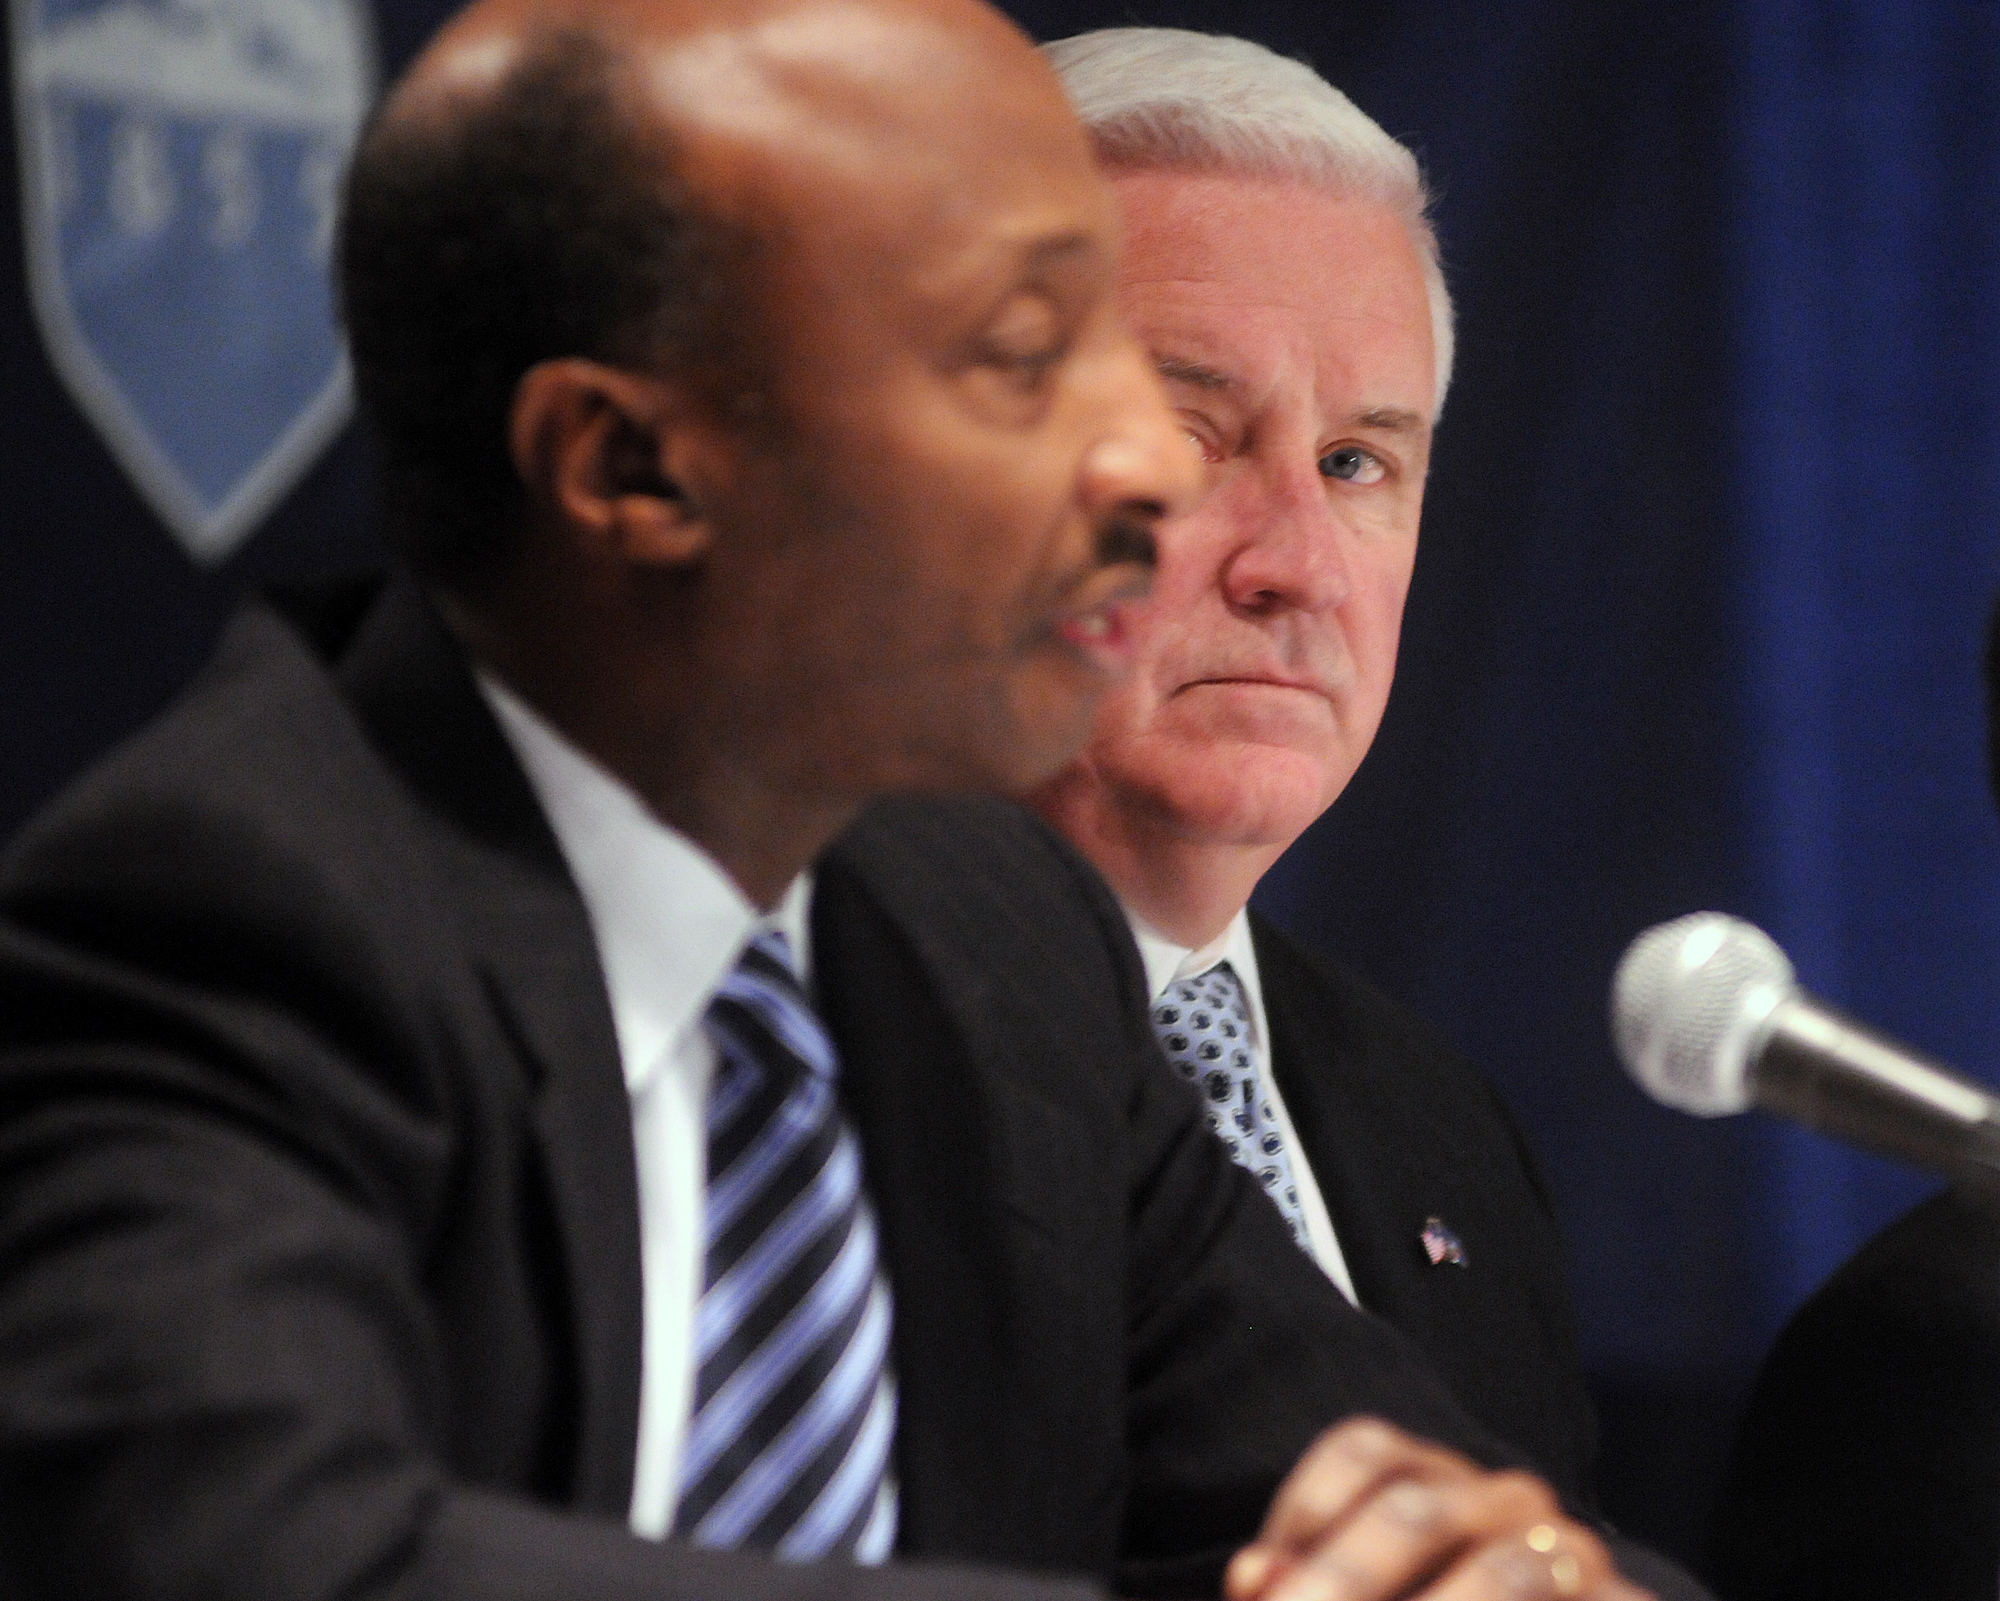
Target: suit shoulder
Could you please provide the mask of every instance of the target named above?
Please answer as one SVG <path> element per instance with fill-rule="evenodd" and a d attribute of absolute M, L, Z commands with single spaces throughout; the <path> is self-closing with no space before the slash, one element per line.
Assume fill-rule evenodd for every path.
<path fill-rule="evenodd" d="M 1477 1087 L 1482 1097 L 1492 1096 L 1491 1087 L 1473 1063 L 1435 1027 L 1345 964 L 1309 947 L 1254 911 L 1251 920 L 1267 1007 L 1275 1000 L 1286 1010 L 1311 1016 L 1317 1024 L 1349 1047 L 1391 1059 L 1406 1073 L 1411 1063 Z"/>
<path fill-rule="evenodd" d="M 816 902 L 857 889 L 879 905 L 941 967 L 981 970 L 990 981 L 1058 971 L 1116 1001 L 1144 1034 L 1145 992 L 1136 950 L 1119 906 L 1096 871 L 1036 815 L 1016 803 L 990 798 L 922 799 L 877 802 L 820 858 Z"/>
<path fill-rule="evenodd" d="M 0 985 L 35 995 L 165 995 L 169 984 L 190 995 L 314 997 L 342 1015 L 364 1010 L 365 976 L 426 966 L 439 922 L 434 866 L 416 804 L 383 768 L 329 672 L 303 635 L 270 608 L 253 605 L 232 622 L 214 659 L 176 704 L 81 777 L 24 828 L 0 859 Z"/>
<path fill-rule="evenodd" d="M 1915 1207 L 1875 1235 L 1800 1308 L 1780 1342 L 1780 1349 L 1809 1342 L 1851 1354 L 1852 1342 L 1864 1334 L 1934 1345 L 1946 1339 L 1975 1339 L 1991 1348 L 1993 1360 L 2000 1361 L 2000 1217 L 1977 1201 L 1948 1190 Z"/>
<path fill-rule="evenodd" d="M 1114 929 L 1129 944 L 1121 911 L 1097 872 L 1035 814 L 1017 803 L 991 798 L 897 799 L 873 804 L 825 856 L 821 868 L 855 875 L 880 894 L 941 914 L 976 921 L 996 936 L 1011 928 L 1053 941 L 1084 939 L 1096 944 Z"/>
<path fill-rule="evenodd" d="M 227 833 L 249 827 L 259 815 L 294 816 L 339 779 L 341 767 L 365 767 L 363 742 L 323 664 L 294 629 L 274 610 L 255 604 L 233 618 L 212 658 L 172 705 L 84 772 L 23 827 L 0 860 L 0 883 L 13 887 L 54 860 L 87 863 L 105 843 L 137 846 L 167 827 L 180 837 L 204 825 Z"/>
<path fill-rule="evenodd" d="M 895 798 L 870 805 L 829 853 L 835 859 L 885 873 L 915 870 L 929 875 L 942 863 L 964 872 L 1021 882 L 1029 894 L 1062 893 L 1092 901 L 1108 896 L 1094 870 L 1037 815 L 1021 804 L 992 797 L 967 796 L 944 798 Z"/>
<path fill-rule="evenodd" d="M 1541 1212 L 1553 1217 L 1554 1209 L 1538 1159 L 1511 1108 L 1485 1074 L 1435 1027 L 1347 966 L 1310 948 L 1253 911 L 1252 921 L 1266 1008 L 1271 1017 L 1279 1074 L 1286 1077 L 1288 1055 L 1299 1058 L 1291 1071 L 1334 1063 L 1383 1114 L 1416 1119 L 1426 1142 L 1444 1140 L 1468 1153 L 1479 1150 L 1502 1167 L 1518 1170 Z"/>
<path fill-rule="evenodd" d="M 1760 1374 L 1737 1437 L 1707 1564 L 1720 1589 L 1747 1598 L 1804 1596 L 1845 1601 L 1888 1595 L 1988 1595 L 2000 1542 L 2000 1474 L 1990 1449 L 2000 1414 L 2000 1221 L 1975 1202 L 1948 1192 L 1922 1204 L 1867 1242 L 1786 1324 Z"/>

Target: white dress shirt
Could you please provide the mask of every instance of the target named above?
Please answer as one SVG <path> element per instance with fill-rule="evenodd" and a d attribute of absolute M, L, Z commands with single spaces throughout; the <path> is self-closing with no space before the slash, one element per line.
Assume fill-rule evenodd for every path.
<path fill-rule="evenodd" d="M 663 824 L 628 787 L 594 763 L 494 678 L 481 673 L 479 685 L 529 778 L 587 908 L 602 963 L 632 1115 L 639 1194 L 643 1322 L 640 1413 L 629 1525 L 636 1534 L 658 1539 L 670 1532 L 676 1507 L 679 1460 L 692 1406 L 694 1375 L 692 1327 L 702 1282 L 707 1143 L 704 1105 L 717 1057 L 701 1024 L 709 1004 L 756 930 L 771 925 L 786 935 L 804 981 L 808 956 L 809 876 L 800 875 L 771 916 L 763 918 L 718 864 L 690 840 Z"/>
<path fill-rule="evenodd" d="M 1269 1034 L 1256 956 L 1246 911 L 1240 910 L 1220 937 L 1198 951 L 1179 945 L 1147 927 L 1128 907 L 1126 914 L 1139 948 L 1152 1000 L 1156 1003 L 1173 982 L 1200 977 L 1226 960 L 1242 984 L 1249 1013 L 1251 1045 L 1261 1087 L 1287 1150 L 1313 1259 L 1350 1302 L 1359 1304 L 1327 1207 L 1309 1162 L 1299 1142 L 1270 1063 Z"/>

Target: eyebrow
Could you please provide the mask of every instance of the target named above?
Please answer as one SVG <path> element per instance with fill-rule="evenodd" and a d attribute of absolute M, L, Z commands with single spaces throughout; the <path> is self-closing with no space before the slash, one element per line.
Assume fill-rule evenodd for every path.
<path fill-rule="evenodd" d="M 1204 363 L 1173 355 L 1155 356 L 1156 369 L 1162 378 L 1210 391 L 1228 391 L 1238 387 L 1235 376 L 1222 369 Z M 1420 431 L 1427 425 L 1423 414 L 1405 408 L 1389 406 L 1366 409 L 1354 415 L 1353 424 L 1386 432 L 1411 433 Z"/>
<path fill-rule="evenodd" d="M 1420 430 L 1425 424 L 1425 420 L 1421 414 L 1404 408 L 1392 407 L 1382 407 L 1364 411 L 1356 415 L 1356 422 L 1364 427 L 1394 432 L 1412 432 Z"/>
<path fill-rule="evenodd" d="M 1236 380 L 1223 370 L 1181 357 L 1170 355 L 1155 356 L 1156 369 L 1160 376 L 1170 382 L 1186 383 L 1198 388 L 1220 391 L 1234 388 Z"/>

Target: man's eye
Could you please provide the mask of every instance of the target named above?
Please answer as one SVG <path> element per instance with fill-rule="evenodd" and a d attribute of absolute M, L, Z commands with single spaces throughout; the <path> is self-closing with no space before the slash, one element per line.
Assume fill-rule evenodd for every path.
<path fill-rule="evenodd" d="M 996 349 L 993 353 L 994 363 L 1025 383 L 1036 382 L 1063 357 L 1064 349 L 1059 345 L 1033 349 Z"/>
<path fill-rule="evenodd" d="M 1067 354 L 1067 340 L 1054 308 L 1041 296 L 1014 296 L 988 327 L 981 341 L 981 358 L 986 365 L 1004 374 L 1009 382 L 1026 390 L 1035 387 Z"/>
<path fill-rule="evenodd" d="M 1223 458 L 1223 452 L 1208 434 L 1191 422 L 1184 421 L 1181 428 L 1182 435 L 1194 448 L 1202 461 L 1209 464 L 1220 462 Z"/>
<path fill-rule="evenodd" d="M 1365 485 L 1379 483 L 1386 474 L 1385 464 L 1374 453 L 1357 446 L 1341 446 L 1330 451 L 1319 459 L 1318 467 L 1322 476 Z"/>

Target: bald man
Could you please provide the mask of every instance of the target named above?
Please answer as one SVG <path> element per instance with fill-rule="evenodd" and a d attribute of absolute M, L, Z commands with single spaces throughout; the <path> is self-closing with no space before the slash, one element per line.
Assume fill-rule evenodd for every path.
<path fill-rule="evenodd" d="M 357 153 L 342 231 L 342 293 L 361 401 L 382 441 L 404 572 L 249 610 L 187 701 L 27 829 L 0 871 L 0 1592 L 71 1597 L 1020 1596 L 1073 1594 L 1066 1573 L 1146 1594 L 1284 1600 L 1401 1595 L 1627 1597 L 1596 1540 L 1506 1460 L 1394 1336 L 1342 1305 L 1297 1255 L 1154 1058 L 1136 964 L 1114 904 L 1050 834 L 997 802 L 879 812 L 802 872 L 873 796 L 1034 784 L 1073 753 L 1125 652 L 1121 607 L 1146 584 L 1154 522 L 1188 501 L 1193 463 L 1112 306 L 1114 211 L 1055 81 L 1014 30 L 971 0 L 485 1 L 449 28 L 390 99 Z"/>

